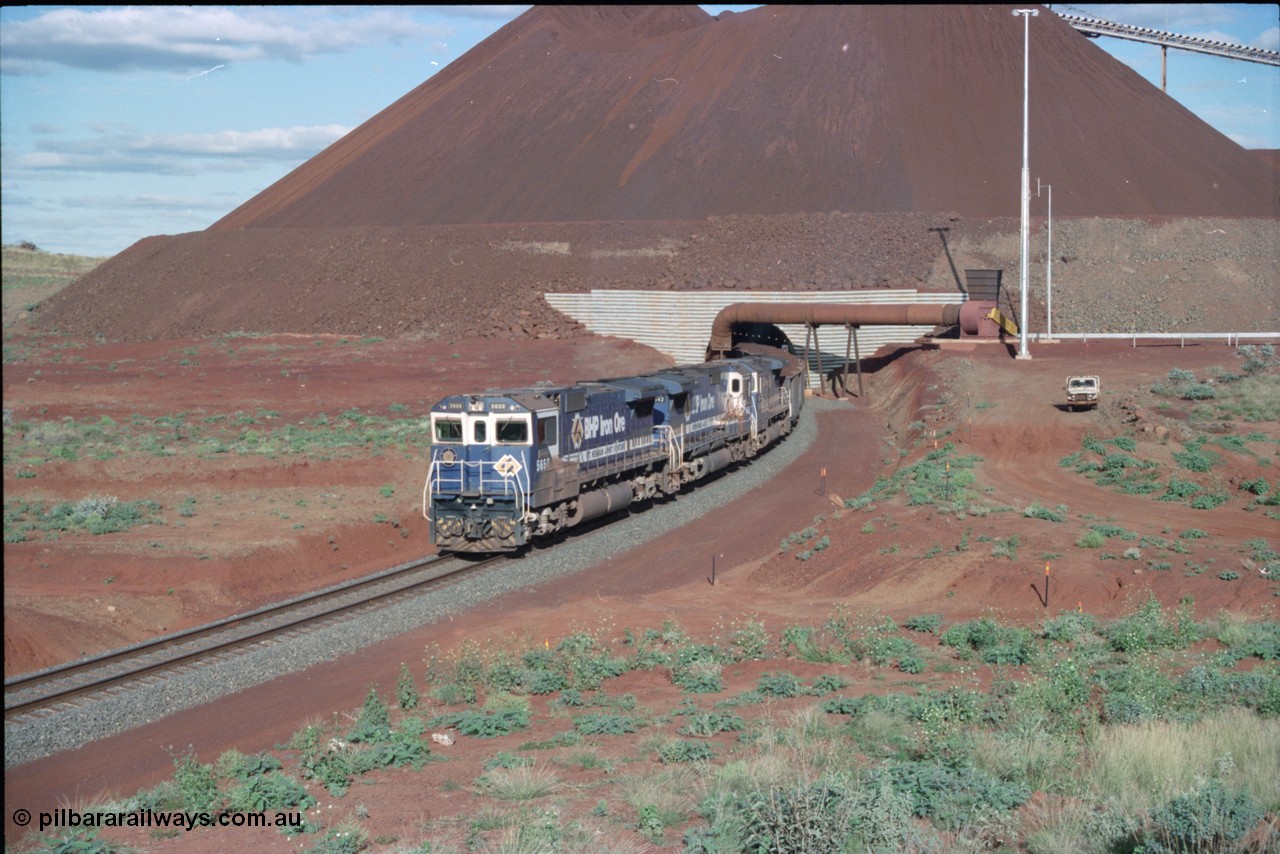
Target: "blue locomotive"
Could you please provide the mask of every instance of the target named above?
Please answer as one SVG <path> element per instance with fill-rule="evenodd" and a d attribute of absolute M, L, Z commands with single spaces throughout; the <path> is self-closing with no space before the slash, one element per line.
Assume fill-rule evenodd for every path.
<path fill-rule="evenodd" d="M 431 408 L 432 456 L 423 490 L 423 515 L 429 520 L 431 538 L 441 551 L 464 552 L 514 551 L 535 539 L 640 502 L 677 493 L 684 486 L 740 460 L 750 458 L 793 429 L 803 405 L 803 386 L 792 359 L 779 355 L 750 355 L 739 358 L 678 367 L 645 375 L 551 387 L 452 395 Z"/>

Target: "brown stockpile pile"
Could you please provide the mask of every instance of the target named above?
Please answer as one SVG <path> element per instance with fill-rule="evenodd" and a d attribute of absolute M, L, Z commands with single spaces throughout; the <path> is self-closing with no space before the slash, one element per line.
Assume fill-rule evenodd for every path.
<path fill-rule="evenodd" d="M 951 211 L 980 216 L 1018 216 L 1022 117 L 1023 23 L 1004 6 L 796 6 L 762 8 L 716 21 L 694 8 L 656 7 L 644 13 L 585 7 L 536 7 L 343 139 L 217 223 L 213 228 L 444 224 L 449 223 L 700 219 L 708 215 L 846 211 Z M 1058 189 L 1054 207 L 1061 215 L 1268 215 L 1276 212 L 1276 195 L 1260 184 L 1263 167 L 1252 157 L 1048 12 L 1036 19 L 1031 97 L 1036 174 Z"/>
<path fill-rule="evenodd" d="M 918 284 L 925 252 L 941 258 L 942 240 L 928 228 L 988 229 L 987 218 L 1017 216 L 1021 135 L 1022 25 L 1008 7 L 810 6 L 763 8 L 714 20 L 695 7 L 540 7 L 532 9 L 387 109 L 202 233 L 144 240 L 41 307 L 41 325 L 72 333 L 134 339 L 248 330 L 381 334 L 563 336 L 574 329 L 542 304 L 540 293 L 594 287 L 837 287 Z M 1212 129 L 1047 12 L 1034 21 L 1032 104 L 1034 174 L 1055 187 L 1054 214 L 1065 216 L 1275 216 L 1280 173 Z M 725 242 L 715 249 L 698 244 L 699 237 Z"/>
<path fill-rule="evenodd" d="M 583 291 L 595 288 L 694 289 L 838 289 L 868 286 L 922 287 L 942 243 L 929 227 L 952 222 L 947 216 L 925 214 L 718 216 L 703 222 L 534 224 L 528 225 L 246 229 L 227 234 L 206 231 L 174 239 L 143 240 L 75 285 L 76 298 L 45 303 L 43 321 L 112 339 L 195 337 L 243 330 L 457 339 L 470 337 L 569 338 L 586 332 L 540 298 L 543 293 Z"/>
<path fill-rule="evenodd" d="M 1280 149 L 1254 149 L 1249 152 L 1258 159 L 1262 160 L 1275 169 L 1280 170 Z"/>

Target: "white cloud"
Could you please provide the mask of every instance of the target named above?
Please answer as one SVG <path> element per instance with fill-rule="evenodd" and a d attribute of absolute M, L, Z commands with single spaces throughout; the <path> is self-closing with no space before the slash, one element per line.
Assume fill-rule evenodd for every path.
<path fill-rule="evenodd" d="M 361 47 L 416 39 L 446 37 L 450 29 L 419 24 L 407 10 L 391 8 L 334 7 L 280 10 L 258 7 L 154 7 L 111 7 L 94 10 L 67 8 L 50 10 L 30 20 L 7 22 L 0 34 L 0 71 L 12 74 L 37 74 L 60 66 L 108 72 L 160 70 L 189 74 L 221 64 L 273 59 L 297 62 L 314 55 L 340 53 Z"/>
<path fill-rule="evenodd" d="M 1254 41 L 1253 46 L 1269 50 L 1280 51 L 1280 27 L 1272 27 L 1262 32 Z"/>
<path fill-rule="evenodd" d="M 13 156 L 11 164 L 14 169 L 42 172 L 132 172 L 159 175 L 192 175 L 210 171 L 243 171 L 270 162 L 296 163 L 307 159 L 350 131 L 350 127 L 331 124 L 319 126 L 260 129 L 252 131 L 229 130 L 203 134 L 103 134 L 72 140 L 45 140 L 38 144 L 37 150 Z"/>
<path fill-rule="evenodd" d="M 68 207 L 93 208 L 105 210 L 138 209 L 149 211 L 177 211 L 188 212 L 197 210 L 220 214 L 225 211 L 226 203 L 220 199 L 214 200 L 207 196 L 181 196 L 148 194 L 123 196 L 93 196 L 67 197 L 62 200 Z"/>
<path fill-rule="evenodd" d="M 432 7 L 433 10 L 447 17 L 477 20 L 504 20 L 513 19 L 531 7 L 527 5 L 496 5 L 461 5 Z"/>
<path fill-rule="evenodd" d="M 310 154 L 318 151 L 349 132 L 351 128 L 334 124 L 309 127 L 272 128 L 251 131 L 223 131 L 206 134 L 144 135 L 129 143 L 130 150 L 201 156 L 224 156 L 263 155 L 276 159 L 281 156 L 294 157 L 301 153 Z"/>

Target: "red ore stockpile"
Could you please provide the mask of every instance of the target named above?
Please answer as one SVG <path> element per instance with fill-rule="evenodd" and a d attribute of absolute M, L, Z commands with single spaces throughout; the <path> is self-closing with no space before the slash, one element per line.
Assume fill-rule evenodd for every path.
<path fill-rule="evenodd" d="M 373 300 L 347 303 L 372 268 L 387 300 L 409 288 L 423 288 L 403 310 L 412 313 L 451 295 L 433 282 L 444 258 L 455 268 L 466 262 L 446 244 L 477 240 L 474 230 L 455 237 L 441 228 L 562 223 L 694 222 L 713 216 L 935 212 L 976 219 L 1019 215 L 1024 25 L 1009 6 L 768 6 L 713 18 L 695 6 L 534 7 L 337 142 L 200 233 L 144 240 L 44 306 L 40 323 L 75 334 L 103 323 L 109 336 L 131 338 L 249 329 L 271 321 L 276 332 L 337 328 Z M 1054 213 L 1066 217 L 1273 217 L 1280 213 L 1280 173 L 1268 158 L 1240 148 L 1044 8 L 1032 23 L 1031 136 L 1034 175 L 1055 187 Z M 340 244 L 346 269 L 332 270 L 332 248 Z M 430 243 L 437 254 L 415 254 L 413 247 Z M 317 258 L 325 259 L 326 276 L 312 273 Z M 511 271 L 537 280 L 539 271 Z"/>

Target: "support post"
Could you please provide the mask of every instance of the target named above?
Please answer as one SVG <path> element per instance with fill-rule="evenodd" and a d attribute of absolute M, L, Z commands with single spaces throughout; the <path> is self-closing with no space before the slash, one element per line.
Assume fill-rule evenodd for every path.
<path fill-rule="evenodd" d="M 1033 9 L 1013 9 L 1013 15 L 1024 17 L 1024 55 L 1023 134 L 1021 182 L 1020 251 L 1020 287 L 1021 291 L 1020 312 L 1018 320 L 1020 342 L 1016 359 L 1030 359 L 1031 355 L 1027 347 L 1029 282 L 1028 277 L 1029 188 L 1028 141 L 1029 129 L 1029 17 L 1038 16 L 1039 10 Z"/>
<path fill-rule="evenodd" d="M 849 389 L 848 384 L 848 380 L 850 357 L 850 351 L 853 334 L 853 328 L 851 324 L 846 324 L 847 335 L 846 342 L 846 351 L 844 363 L 843 379 L 842 383 L 844 392 L 848 394 Z"/>
<path fill-rule="evenodd" d="M 812 327 L 808 324 L 805 325 L 806 335 L 804 347 L 803 361 L 804 365 L 804 388 L 809 389 L 809 343 Z"/>
<path fill-rule="evenodd" d="M 863 387 L 863 381 L 860 360 L 857 332 L 857 328 L 855 325 L 852 329 L 852 333 L 859 392 L 860 399 L 864 396 Z"/>

